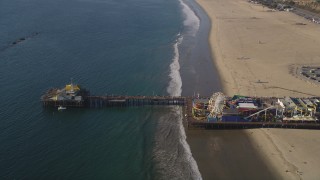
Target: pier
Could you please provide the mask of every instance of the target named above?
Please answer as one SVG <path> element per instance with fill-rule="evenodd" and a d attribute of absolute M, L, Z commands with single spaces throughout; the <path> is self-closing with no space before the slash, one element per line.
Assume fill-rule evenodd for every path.
<path fill-rule="evenodd" d="M 61 89 L 56 88 L 52 88 L 47 91 L 41 98 L 42 105 L 45 107 L 59 107 L 59 106 L 75 108 L 92 108 L 115 107 L 143 106 L 150 105 L 175 105 L 184 106 L 186 103 L 186 97 L 162 96 L 126 96 L 120 95 L 116 96 L 112 95 L 101 96 L 91 95 L 89 91 L 85 89 L 80 87 L 79 85 L 75 85 L 71 82 L 72 83 L 67 85 Z"/>
<path fill-rule="evenodd" d="M 220 93 L 215 93 L 210 97 L 192 97 L 170 96 L 124 96 L 120 95 L 116 96 L 98 96 L 90 95 L 89 91 L 71 83 L 62 89 L 53 88 L 48 90 L 41 98 L 43 107 L 52 107 L 60 109 L 73 108 L 93 108 L 116 107 L 147 106 L 183 106 L 184 120 L 188 128 L 223 129 L 261 128 L 289 128 L 312 129 L 320 129 L 320 124 L 318 119 L 320 118 L 320 98 L 315 97 L 302 99 L 289 97 L 285 98 L 267 97 L 249 97 L 236 95 L 233 97 L 227 97 Z"/>
<path fill-rule="evenodd" d="M 83 100 L 76 101 L 72 100 L 43 100 L 42 103 L 44 107 L 57 107 L 61 106 L 75 108 L 93 108 L 114 107 L 123 107 L 136 106 L 159 105 L 175 105 L 184 106 L 185 104 L 186 98 L 184 97 L 162 96 L 88 96 L 83 98 Z"/>
<path fill-rule="evenodd" d="M 88 96 L 85 101 L 85 107 L 96 108 L 119 106 L 122 107 L 137 106 L 156 105 L 175 105 L 184 106 L 185 104 L 186 98 L 182 97 L 164 96 Z"/>

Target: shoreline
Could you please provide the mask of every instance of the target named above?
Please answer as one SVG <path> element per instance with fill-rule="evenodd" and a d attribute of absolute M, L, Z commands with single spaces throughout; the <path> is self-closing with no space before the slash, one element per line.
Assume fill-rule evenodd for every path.
<path fill-rule="evenodd" d="M 261 6 L 251 4 L 244 0 L 227 0 L 223 1 L 213 0 L 196 0 L 197 4 L 206 12 L 211 21 L 209 40 L 213 61 L 221 80 L 221 85 L 224 93 L 229 96 L 236 94 L 251 96 L 293 96 L 300 97 L 310 93 L 320 96 L 319 87 L 301 80 L 290 74 L 290 67 L 310 64 L 320 66 L 320 55 L 317 50 L 320 45 L 320 37 L 316 37 L 320 30 L 320 26 L 308 22 L 303 18 L 289 12 L 269 12 Z M 313 179 L 320 176 L 316 168 L 320 165 L 320 148 L 319 144 L 320 132 L 316 130 L 276 129 L 217 130 L 190 130 L 186 129 L 187 137 L 193 156 L 197 163 L 203 179 Z M 307 24 L 304 26 L 294 25 L 299 22 Z M 255 83 L 262 81 L 267 83 Z"/>
<path fill-rule="evenodd" d="M 221 91 L 221 84 L 219 74 L 212 60 L 212 51 L 209 43 L 207 40 L 210 32 L 211 26 L 209 18 L 203 9 L 198 4 L 195 0 L 188 0 L 184 1 L 198 18 L 200 26 L 196 34 L 189 34 L 187 30 L 181 33 L 185 36 L 181 45 L 179 45 L 180 57 L 179 62 L 181 67 L 180 72 L 182 80 L 182 96 L 188 96 L 195 95 L 199 93 L 202 96 L 210 96 L 217 91 Z"/>

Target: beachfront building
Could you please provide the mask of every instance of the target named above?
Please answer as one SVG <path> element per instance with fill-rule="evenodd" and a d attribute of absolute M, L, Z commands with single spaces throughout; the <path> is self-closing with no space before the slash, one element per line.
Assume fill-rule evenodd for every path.
<path fill-rule="evenodd" d="M 57 90 L 55 95 L 53 95 L 53 97 L 49 98 L 55 101 L 71 100 L 78 101 L 82 101 L 82 97 L 83 96 L 79 95 L 80 90 L 80 86 L 79 85 L 75 85 L 71 83 L 72 84 L 67 84 L 64 89 L 58 90 Z"/>
<path fill-rule="evenodd" d="M 309 119 L 305 117 L 311 117 L 315 116 L 316 113 L 319 105 L 320 104 L 316 102 L 320 101 L 316 98 L 300 98 L 286 97 L 282 99 L 278 99 L 278 103 L 284 108 L 284 119 L 294 117 L 301 117 L 302 119 Z"/>
<path fill-rule="evenodd" d="M 60 106 L 79 107 L 83 107 L 84 105 L 85 97 L 89 95 L 89 92 L 84 89 L 83 89 L 78 85 L 72 83 L 68 84 L 63 88 L 61 89 L 53 88 L 55 89 L 50 89 L 41 97 L 41 101 L 42 101 L 44 106 L 54 106 L 52 107 Z"/>

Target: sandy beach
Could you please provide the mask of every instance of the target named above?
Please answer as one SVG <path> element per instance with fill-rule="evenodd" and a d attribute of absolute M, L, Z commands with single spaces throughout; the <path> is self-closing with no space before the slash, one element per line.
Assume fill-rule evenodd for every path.
<path fill-rule="evenodd" d="M 293 179 L 319 179 L 320 173 L 318 169 L 320 166 L 320 132 L 316 130 L 278 129 L 249 129 L 245 130 L 188 130 L 188 141 L 191 146 L 191 150 L 201 172 L 203 179 Z"/>
<path fill-rule="evenodd" d="M 212 22 L 212 27 L 210 35 L 210 42 L 216 66 L 220 74 L 224 92 L 228 95 L 238 94 L 256 96 L 320 96 L 319 85 L 312 84 L 295 76 L 296 68 L 303 65 L 316 65 L 320 66 L 320 26 L 310 22 L 301 17 L 289 12 L 273 12 L 269 9 L 260 5 L 253 4 L 243 0 L 197 0 L 210 17 Z M 298 25 L 295 23 L 303 23 L 307 25 Z"/>
<path fill-rule="evenodd" d="M 290 12 L 273 12 L 269 9 L 260 5 L 252 4 L 244 0 L 196 0 L 207 13 L 211 20 L 212 24 L 209 40 L 211 47 L 215 65 L 220 75 L 224 93 L 230 96 L 236 94 L 255 96 L 320 96 L 320 86 L 306 81 L 297 76 L 297 68 L 303 65 L 320 66 L 320 26 L 312 23 Z M 193 155 L 198 164 L 203 179 L 318 179 L 320 175 L 318 168 L 320 164 L 320 131 L 314 130 L 280 129 L 249 129 L 245 130 L 187 130 L 188 139 Z"/>

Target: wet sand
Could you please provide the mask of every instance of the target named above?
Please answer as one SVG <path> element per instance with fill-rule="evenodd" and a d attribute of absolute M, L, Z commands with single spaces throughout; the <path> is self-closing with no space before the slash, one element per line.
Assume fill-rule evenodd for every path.
<path fill-rule="evenodd" d="M 251 4 L 244 0 L 196 0 L 207 13 L 211 20 L 212 26 L 209 40 L 215 65 L 220 75 L 224 93 L 228 95 L 238 94 L 255 96 L 306 96 L 315 95 L 320 96 L 319 85 L 315 85 L 295 77 L 294 73 L 296 66 L 309 65 L 320 65 L 320 26 L 309 22 L 303 18 L 289 12 L 271 12 L 266 8 L 259 5 Z M 320 164 L 320 130 L 274 129 L 221 130 L 188 130 L 187 132 L 189 145 L 202 175 L 203 179 L 318 179 L 320 175 L 318 168 Z M 307 25 L 299 25 L 295 23 L 303 23 Z"/>
<path fill-rule="evenodd" d="M 195 37 L 190 37 L 184 38 L 182 43 L 179 46 L 181 52 L 179 62 L 181 67 L 180 72 L 182 80 L 182 96 L 188 96 L 197 95 L 198 93 L 202 96 L 211 96 L 213 92 L 221 91 L 221 85 L 218 73 L 216 68 L 212 60 L 211 53 L 211 48 L 208 41 L 209 33 L 211 25 L 209 17 L 207 15 L 196 2 L 192 1 L 188 1 L 188 4 L 199 18 L 202 21 L 197 34 Z"/>

